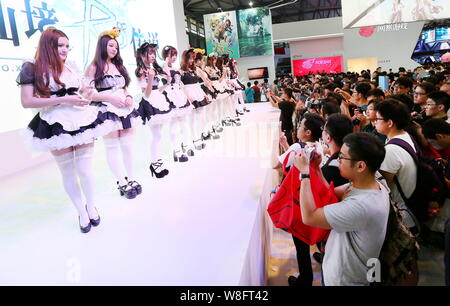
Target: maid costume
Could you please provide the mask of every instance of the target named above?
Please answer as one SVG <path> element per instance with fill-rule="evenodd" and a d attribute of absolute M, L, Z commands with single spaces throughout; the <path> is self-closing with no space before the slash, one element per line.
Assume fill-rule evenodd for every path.
<path fill-rule="evenodd" d="M 141 101 L 139 105 L 139 112 L 143 122 L 143 124 L 147 124 L 152 125 L 157 124 L 161 124 L 168 121 L 172 116 L 171 112 L 176 106 L 173 102 L 169 101 L 166 95 L 165 95 L 159 90 L 159 86 L 160 78 L 156 75 L 153 80 L 152 91 L 150 97 L 146 98 L 142 92 L 138 97 L 141 97 Z M 147 87 L 148 81 L 148 77 L 139 80 L 139 87 L 145 90 Z"/>
<path fill-rule="evenodd" d="M 198 77 L 195 71 L 184 71 L 181 80 L 183 82 L 185 90 L 187 91 L 187 95 L 194 100 L 192 103 L 196 110 L 197 109 L 205 106 L 210 103 L 205 96 L 205 93 L 202 89 L 199 82 Z"/>
<path fill-rule="evenodd" d="M 93 102 L 92 104 L 100 108 L 100 111 L 106 115 L 109 119 L 115 121 L 117 125 L 117 130 L 122 130 L 129 129 L 136 125 L 139 120 L 139 112 L 135 109 L 134 105 L 130 106 L 126 106 L 121 108 L 117 107 L 110 103 L 101 101 L 102 102 Z M 101 83 L 95 87 L 98 93 L 114 95 L 126 100 L 125 87 L 126 89 L 126 83 L 125 79 L 121 74 L 115 75 L 108 74 L 103 76 Z"/>
<path fill-rule="evenodd" d="M 170 85 L 165 89 L 165 94 L 170 102 L 176 107 L 173 111 L 173 116 L 178 117 L 182 117 L 188 114 L 192 111 L 193 107 L 188 100 L 188 99 L 181 87 L 181 72 L 174 70 L 170 70 L 172 80 Z"/>

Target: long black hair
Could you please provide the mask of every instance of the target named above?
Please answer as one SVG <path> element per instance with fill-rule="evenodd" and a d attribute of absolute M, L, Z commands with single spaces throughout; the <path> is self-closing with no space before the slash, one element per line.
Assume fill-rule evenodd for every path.
<path fill-rule="evenodd" d="M 104 35 L 100 37 L 97 44 L 95 57 L 93 63 L 95 65 L 96 69 L 94 80 L 96 88 L 97 87 L 101 86 L 102 81 L 105 74 L 104 72 L 108 56 L 107 48 L 109 41 L 113 39 L 108 35 Z M 131 81 L 130 77 L 126 68 L 123 64 L 123 60 L 120 54 L 120 48 L 117 49 L 117 54 L 111 61 L 116 67 L 125 80 L 125 87 L 128 87 Z"/>
<path fill-rule="evenodd" d="M 148 43 L 149 42 L 146 42 L 143 44 L 137 49 L 136 54 L 136 58 L 137 68 L 135 72 L 135 74 L 139 79 L 144 73 L 146 76 L 146 70 L 147 72 L 148 68 L 145 64 L 143 58 L 147 56 L 149 53 L 153 53 L 156 58 L 156 49 L 157 45 Z M 167 75 L 167 74 L 161 67 L 157 62 L 155 57 L 155 60 L 152 65 L 156 72 L 161 75 Z"/>

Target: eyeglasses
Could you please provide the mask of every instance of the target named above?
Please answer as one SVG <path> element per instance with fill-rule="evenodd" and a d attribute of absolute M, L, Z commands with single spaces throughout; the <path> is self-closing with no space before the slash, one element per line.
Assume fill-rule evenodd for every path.
<path fill-rule="evenodd" d="M 437 104 L 426 104 L 426 108 L 427 107 L 437 106 Z"/>
<path fill-rule="evenodd" d="M 426 95 L 426 93 L 414 92 L 414 95 Z"/>
<path fill-rule="evenodd" d="M 386 121 L 386 119 L 380 118 L 375 118 L 375 121 Z"/>
<path fill-rule="evenodd" d="M 339 153 L 338 158 L 338 160 L 344 160 L 355 161 L 359 161 L 359 160 L 348 158 L 343 157 L 342 153 Z"/>

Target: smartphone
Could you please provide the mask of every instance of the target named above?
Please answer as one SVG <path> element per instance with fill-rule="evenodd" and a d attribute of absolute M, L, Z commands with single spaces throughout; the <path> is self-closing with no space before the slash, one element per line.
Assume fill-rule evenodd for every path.
<path fill-rule="evenodd" d="M 389 86 L 389 78 L 386 76 L 379 76 L 379 86 L 383 91 L 388 90 Z"/>

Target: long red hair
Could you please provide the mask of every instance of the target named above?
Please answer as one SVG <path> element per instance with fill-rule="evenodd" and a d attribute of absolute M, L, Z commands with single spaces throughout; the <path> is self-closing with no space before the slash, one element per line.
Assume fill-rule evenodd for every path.
<path fill-rule="evenodd" d="M 38 94 L 43 97 L 49 97 L 51 94 L 51 90 L 49 89 L 50 75 L 52 76 L 56 83 L 65 88 L 65 84 L 60 81 L 60 77 L 63 71 L 64 63 L 61 59 L 58 52 L 58 44 L 59 38 L 63 37 L 68 38 L 64 32 L 51 28 L 53 29 L 48 29 L 43 32 L 40 38 L 37 50 L 35 56 L 35 89 Z"/>

